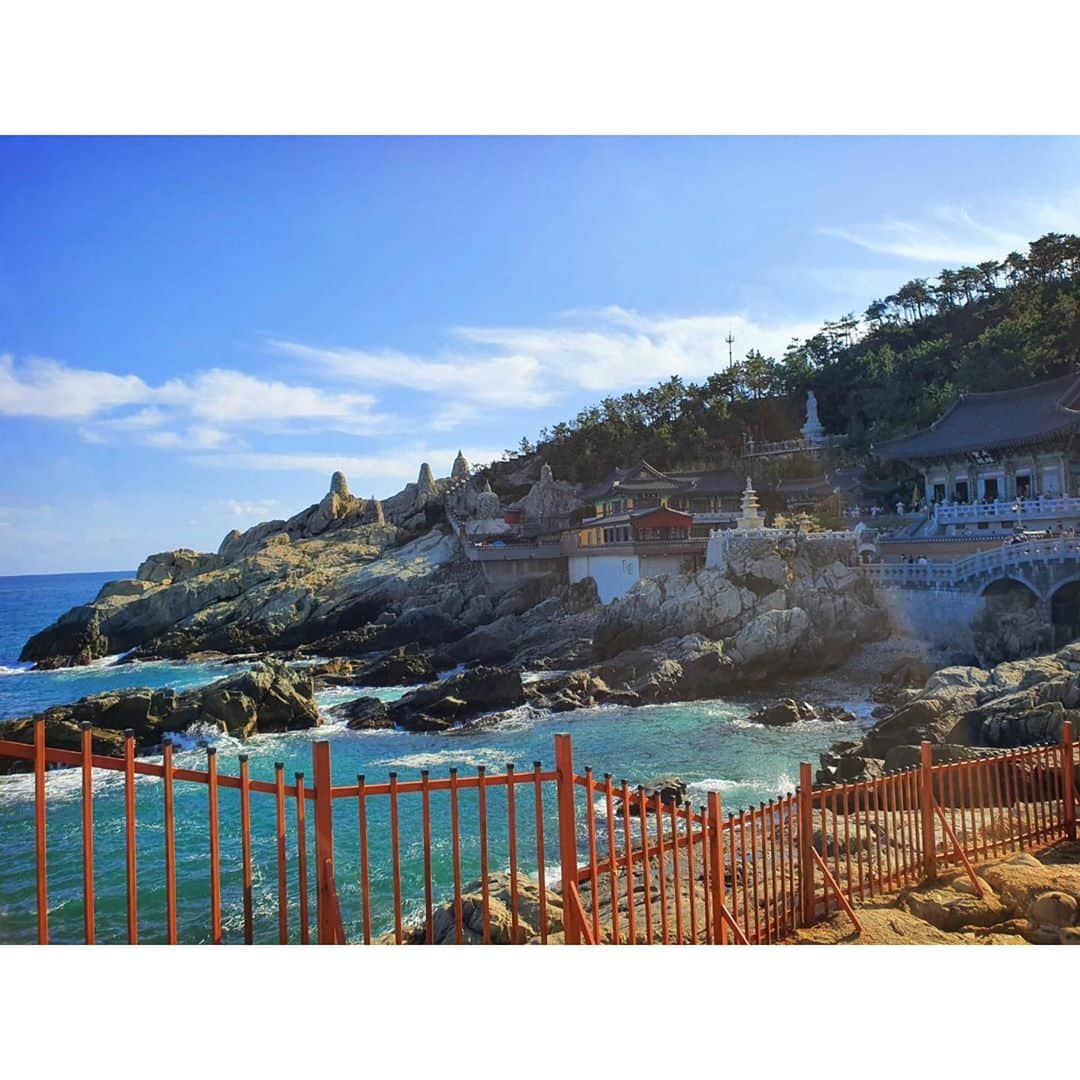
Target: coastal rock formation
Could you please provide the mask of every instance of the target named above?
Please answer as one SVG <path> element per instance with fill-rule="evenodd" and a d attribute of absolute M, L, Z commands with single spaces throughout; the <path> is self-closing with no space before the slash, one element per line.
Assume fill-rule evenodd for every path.
<path fill-rule="evenodd" d="M 488 931 L 491 944 L 539 943 L 541 939 L 541 899 L 539 882 L 519 871 L 515 899 L 509 874 L 500 872 L 488 876 Z M 482 944 L 484 940 L 483 882 L 475 881 L 464 887 L 461 900 L 462 924 L 461 944 Z M 454 902 L 435 907 L 432 920 L 432 945 L 455 944 L 457 940 L 457 923 Z M 547 938 L 554 941 L 562 932 L 562 896 L 559 892 L 545 891 L 544 904 Z M 426 936 L 424 926 L 411 925 L 404 929 L 403 944 L 425 944 Z M 392 943 L 395 936 L 391 933 L 380 940 L 385 943 Z M 516 906 L 517 938 L 514 937 L 514 910 Z"/>
<path fill-rule="evenodd" d="M 524 703 L 525 698 L 520 672 L 513 669 L 478 667 L 410 692 L 390 705 L 388 715 L 393 725 L 412 731 L 444 731 L 455 725 L 477 717 L 484 713 L 509 709 Z"/>
<path fill-rule="evenodd" d="M 1069 720 L 1080 729 L 1080 643 L 1072 643 L 1056 653 L 998 664 L 990 670 L 957 666 L 945 668 L 931 674 L 922 690 L 913 692 L 884 715 L 858 744 L 835 745 L 822 755 L 818 781 L 855 780 L 877 775 L 886 769 L 910 767 L 919 761 L 919 744 L 924 740 L 931 742 L 934 761 L 960 760 L 977 754 L 977 748 L 1005 748 L 1060 741 L 1063 721 Z"/>
<path fill-rule="evenodd" d="M 643 580 L 605 608 L 595 631 L 596 659 L 604 660 L 626 650 L 695 633 L 722 642 L 725 655 L 745 679 L 785 664 L 788 670 L 828 665 L 845 657 L 858 643 L 883 636 L 885 630 L 868 583 L 841 559 L 852 560 L 851 542 L 791 534 L 767 536 L 733 537 L 726 540 L 724 566 Z"/>
<path fill-rule="evenodd" d="M 768 726 L 789 726 L 796 723 L 810 721 L 836 721 L 851 722 L 855 720 L 854 715 L 838 706 L 813 706 L 809 702 L 786 698 L 757 709 L 747 717 L 747 721 Z"/>
<path fill-rule="evenodd" d="M 413 645 L 399 647 L 366 667 L 358 674 L 356 680 L 368 686 L 413 686 L 434 681 L 436 673 L 429 659 Z"/>
<path fill-rule="evenodd" d="M 554 479 L 550 466 L 546 462 L 541 464 L 539 478 L 530 488 L 527 494 L 516 502 L 510 504 L 510 509 L 519 510 L 525 519 L 531 521 L 543 521 L 559 518 L 570 514 L 583 505 L 580 486 Z"/>
<path fill-rule="evenodd" d="M 333 707 L 329 712 L 337 719 L 344 719 L 348 728 L 356 730 L 367 730 L 393 727 L 393 721 L 390 717 L 388 704 L 375 697 L 364 696 Z"/>
<path fill-rule="evenodd" d="M 321 723 L 309 676 L 280 662 L 266 659 L 253 668 L 185 692 L 139 688 L 110 691 L 85 697 L 72 704 L 54 706 L 37 715 L 45 719 L 47 745 L 76 750 L 80 743 L 82 722 L 90 723 L 95 753 L 122 757 L 124 731 L 131 728 L 139 752 L 159 747 L 165 734 L 187 730 L 194 725 L 209 726 L 239 738 L 248 738 L 253 734 L 311 728 Z M 4 738 L 17 742 L 32 743 L 35 716 L 10 721 L 3 727 Z M 11 768 L 26 763 L 7 762 Z M 6 763 L 0 759 L 0 773 Z"/>

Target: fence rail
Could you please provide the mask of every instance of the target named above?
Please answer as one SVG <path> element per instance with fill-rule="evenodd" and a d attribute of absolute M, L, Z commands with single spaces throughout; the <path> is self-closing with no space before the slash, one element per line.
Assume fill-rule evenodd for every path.
<path fill-rule="evenodd" d="M 393 772 L 384 783 L 332 784 L 330 743 L 313 743 L 313 784 L 299 772 L 289 784 L 279 763 L 272 781 L 251 779 L 246 754 L 239 757 L 239 776 L 221 774 L 212 746 L 204 770 L 177 768 L 167 742 L 160 763 L 135 759 L 133 735 L 126 732 L 122 758 L 93 754 L 91 729 L 84 724 L 78 751 L 46 747 L 44 721 L 36 723 L 33 744 L 0 741 L 0 757 L 27 761 L 34 775 L 34 834 L 37 941 L 49 942 L 47 767 L 81 768 L 81 814 L 83 941 L 95 943 L 94 772 L 122 772 L 126 941 L 138 943 L 141 924 L 136 853 L 135 784 L 138 776 L 161 779 L 163 805 L 164 937 L 177 943 L 176 784 L 195 784 L 205 788 L 209 883 L 208 938 L 223 942 L 221 790 L 238 791 L 243 941 L 255 941 L 254 874 L 252 798 L 273 800 L 272 881 L 276 882 L 276 937 L 280 943 L 312 941 L 310 890 L 315 895 L 315 940 L 321 943 L 422 942 L 711 943 L 770 944 L 840 912 L 859 930 L 857 904 L 959 867 L 973 876 L 976 863 L 1076 837 L 1076 748 L 1070 723 L 1063 726 L 1062 743 L 986 753 L 970 760 L 933 763 L 931 744 L 923 743 L 920 765 L 872 779 L 814 788 L 809 764 L 801 765 L 798 790 L 725 817 L 718 791 L 697 809 L 574 766 L 570 735 L 555 736 L 555 768 L 458 774 L 401 781 Z M 449 809 L 450 868 L 434 858 L 433 809 L 437 800 Z M 407 843 L 422 872 L 405 874 L 402 862 L 403 821 L 419 826 L 419 837 Z M 358 869 L 346 896 L 334 860 L 355 851 Z M 469 883 L 463 863 L 463 842 L 478 848 L 479 881 Z M 373 829 L 389 842 L 388 866 L 371 857 Z M 499 870 L 493 873 L 490 835 L 499 831 Z M 343 810 L 355 802 L 355 815 L 339 815 L 335 840 L 335 805 Z M 372 886 L 389 877 L 388 900 Z M 295 819 L 291 854 L 286 824 Z"/>

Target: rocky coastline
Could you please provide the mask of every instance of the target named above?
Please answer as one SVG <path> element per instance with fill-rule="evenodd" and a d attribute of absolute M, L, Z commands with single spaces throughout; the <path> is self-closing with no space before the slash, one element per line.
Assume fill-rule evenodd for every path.
<path fill-rule="evenodd" d="M 724 564 L 641 580 L 623 596 L 603 606 L 591 577 L 572 585 L 544 573 L 496 584 L 462 554 L 463 516 L 494 512 L 499 499 L 459 461 L 451 477 L 438 481 L 424 465 L 416 482 L 385 503 L 353 497 L 343 474 L 335 473 L 325 498 L 295 516 L 226 535 L 215 554 L 179 550 L 147 557 L 133 579 L 107 583 L 92 603 L 74 608 L 28 641 L 21 656 L 43 669 L 77 665 L 123 651 L 123 660 L 233 658 L 256 667 L 192 692 L 121 690 L 45 710 L 50 742 L 63 746 L 77 740 L 80 723 L 90 721 L 100 753 L 120 753 L 125 728 L 134 729 L 139 752 L 157 747 L 165 734 L 195 723 L 210 724 L 239 737 L 317 725 L 320 717 L 312 694 L 327 687 L 355 687 L 361 696 L 330 711 L 352 729 L 390 728 L 437 733 L 480 722 L 497 724 L 500 714 L 524 705 L 556 712 L 607 705 L 629 706 L 754 695 L 759 706 L 749 719 L 771 726 L 852 717 L 836 703 L 873 698 L 875 723 L 858 742 L 838 744 L 822 755 L 819 782 L 867 778 L 909 764 L 921 738 L 929 738 L 941 757 L 1054 737 L 1080 703 L 1080 651 L 1003 664 L 989 671 L 954 664 L 889 637 L 889 624 L 867 581 L 855 569 L 850 539 L 798 532 L 747 534 L 726 541 Z M 543 470 L 526 497 L 537 513 L 575 497 Z M 364 687 L 407 687 L 397 702 L 364 695 Z M 5 737 L 29 739 L 31 717 L 6 724 Z"/>

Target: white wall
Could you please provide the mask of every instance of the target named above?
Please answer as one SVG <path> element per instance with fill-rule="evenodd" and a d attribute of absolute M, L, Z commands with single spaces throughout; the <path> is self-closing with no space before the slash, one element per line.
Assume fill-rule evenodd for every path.
<path fill-rule="evenodd" d="M 572 584 L 591 576 L 596 580 L 600 601 L 605 604 L 624 595 L 641 577 L 640 559 L 634 555 L 608 555 L 591 554 L 587 555 L 571 555 L 568 559 L 569 580 Z"/>

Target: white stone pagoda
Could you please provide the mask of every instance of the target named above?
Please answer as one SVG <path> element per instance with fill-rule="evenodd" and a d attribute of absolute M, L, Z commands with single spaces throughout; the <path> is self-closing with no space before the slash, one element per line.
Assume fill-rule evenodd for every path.
<path fill-rule="evenodd" d="M 741 495 L 741 506 L 740 513 L 736 521 L 736 529 L 747 530 L 761 529 L 765 527 L 765 518 L 759 507 L 757 495 L 748 476 L 746 482 L 746 486 Z"/>

